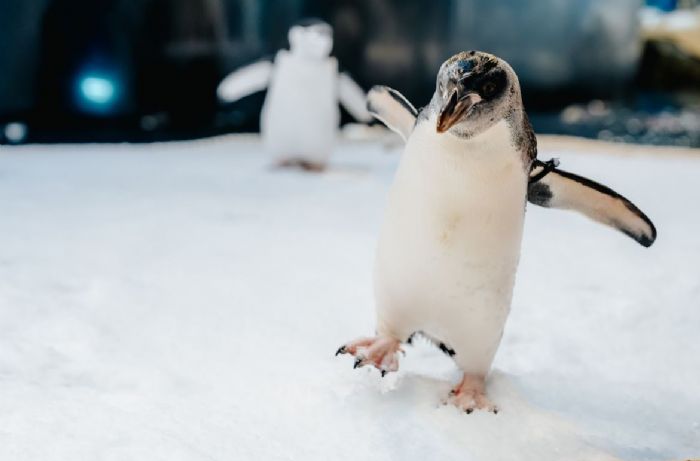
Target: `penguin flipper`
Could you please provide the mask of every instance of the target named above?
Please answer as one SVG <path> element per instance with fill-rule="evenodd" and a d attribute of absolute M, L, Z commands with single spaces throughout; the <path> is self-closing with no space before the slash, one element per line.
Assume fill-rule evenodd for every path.
<path fill-rule="evenodd" d="M 261 91 L 266 89 L 270 80 L 273 70 L 273 63 L 268 60 L 262 60 L 246 66 L 235 71 L 224 78 L 217 88 L 217 95 L 220 101 L 225 102 L 233 102 L 256 92 Z"/>
<path fill-rule="evenodd" d="M 338 78 L 338 91 L 339 101 L 348 112 L 358 121 L 366 123 L 372 121 L 372 116 L 367 109 L 365 101 L 367 96 L 364 91 L 352 78 L 348 73 L 341 73 Z"/>
<path fill-rule="evenodd" d="M 555 168 L 540 179 L 530 183 L 528 187 L 528 201 L 533 204 L 548 208 L 575 210 L 598 222 L 615 228 L 629 236 L 645 247 L 651 246 L 655 241 L 657 234 L 654 224 L 642 211 L 626 198 L 606 186 L 580 176 Z M 537 165 L 530 174 L 531 179 L 542 172 L 543 166 Z"/>
<path fill-rule="evenodd" d="M 418 113 L 414 106 L 402 95 L 397 91 L 391 88 L 384 86 L 374 86 L 369 92 L 367 96 L 367 108 L 370 113 L 393 131 L 399 134 L 405 140 L 407 140 L 414 127 L 416 119 Z"/>

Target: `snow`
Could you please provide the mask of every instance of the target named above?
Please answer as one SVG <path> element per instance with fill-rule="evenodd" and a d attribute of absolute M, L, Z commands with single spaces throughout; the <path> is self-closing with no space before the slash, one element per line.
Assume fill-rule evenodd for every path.
<path fill-rule="evenodd" d="M 459 375 L 447 357 L 423 342 L 408 348 L 399 373 L 382 379 L 374 369 L 353 370 L 351 358 L 332 356 L 340 343 L 373 332 L 371 266 L 384 200 L 399 154 L 377 142 L 345 142 L 339 145 L 329 173 L 318 175 L 272 170 L 255 138 L 230 137 L 198 142 L 133 146 L 21 146 L 0 150 L 0 459 L 5 460 L 461 460 L 678 460 L 700 456 L 700 378 L 698 328 L 700 321 L 700 213 L 700 155 L 611 155 L 545 150 L 541 158 L 560 157 L 563 168 L 601 180 L 633 199 L 657 224 L 660 239 L 648 250 L 628 238 L 569 212 L 529 208 L 520 270 L 512 312 L 489 384 L 489 391 L 502 410 L 498 415 L 479 412 L 469 415 L 439 404 Z"/>

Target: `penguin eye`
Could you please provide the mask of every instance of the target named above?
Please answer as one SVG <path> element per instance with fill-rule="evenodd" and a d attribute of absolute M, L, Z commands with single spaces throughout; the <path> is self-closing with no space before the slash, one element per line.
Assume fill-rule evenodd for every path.
<path fill-rule="evenodd" d="M 493 94 L 495 92 L 496 88 L 496 84 L 490 81 L 487 81 L 482 87 L 482 91 L 485 96 L 489 96 Z"/>

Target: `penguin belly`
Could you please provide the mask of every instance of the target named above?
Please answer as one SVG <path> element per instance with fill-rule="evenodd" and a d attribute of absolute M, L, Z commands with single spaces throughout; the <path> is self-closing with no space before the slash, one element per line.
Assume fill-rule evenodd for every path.
<path fill-rule="evenodd" d="M 261 114 L 261 131 L 266 150 L 278 159 L 301 159 L 316 163 L 325 163 L 333 150 L 339 122 L 337 83 L 338 78 L 337 61 L 333 58 L 315 60 L 293 55 L 286 51 L 280 51 L 276 57 L 270 85 Z"/>
<path fill-rule="evenodd" d="M 416 331 L 443 343 L 455 351 L 454 359 L 464 372 L 486 375 L 496 353 L 510 308 L 521 243 L 526 197 L 527 178 L 521 155 L 515 148 L 507 124 L 502 121 L 479 136 L 466 140 L 451 135 L 436 133 L 434 116 L 417 124 L 408 141 L 391 189 L 377 249 L 374 274 L 378 332 L 404 340 Z"/>

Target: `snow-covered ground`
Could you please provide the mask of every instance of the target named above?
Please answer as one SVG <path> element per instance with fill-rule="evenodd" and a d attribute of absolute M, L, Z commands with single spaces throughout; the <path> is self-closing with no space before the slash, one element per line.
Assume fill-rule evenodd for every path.
<path fill-rule="evenodd" d="M 343 143 L 328 174 L 315 175 L 269 169 L 256 139 L 232 137 L 200 142 L 138 146 L 27 146 L 0 150 L 0 460 L 301 460 L 680 460 L 700 455 L 700 155 L 606 155 L 543 151 L 541 157 L 560 156 L 563 168 L 597 178 L 632 198 L 657 224 L 660 239 L 646 250 L 629 238 L 567 212 L 529 208 L 521 264 L 512 312 L 488 388 L 502 412 L 465 414 L 439 404 L 459 375 L 445 355 L 422 343 L 408 349 L 398 374 L 381 379 L 374 369 L 353 370 L 351 358 L 332 356 L 342 342 L 373 331 L 372 258 L 384 201 L 399 155 L 377 143 Z"/>

